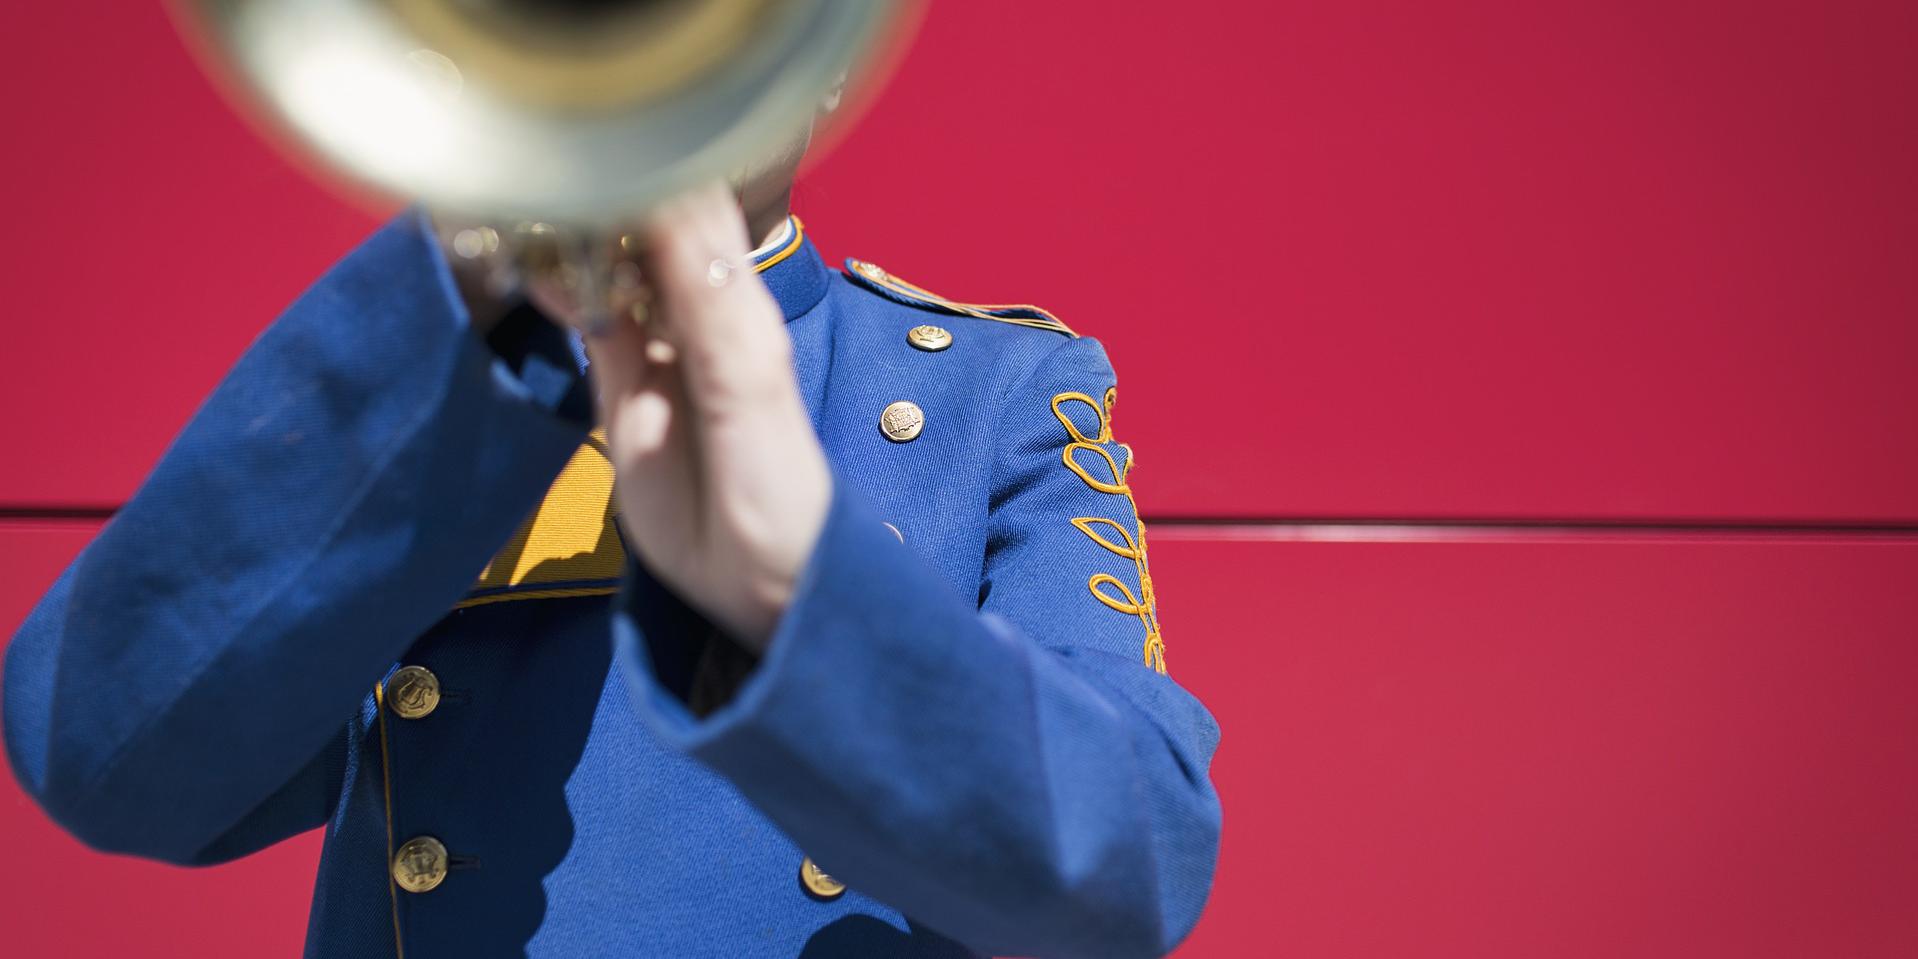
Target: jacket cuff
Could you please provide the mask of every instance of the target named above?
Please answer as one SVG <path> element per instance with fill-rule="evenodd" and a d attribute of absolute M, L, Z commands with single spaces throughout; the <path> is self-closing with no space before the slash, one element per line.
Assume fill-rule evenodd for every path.
<path fill-rule="evenodd" d="M 720 636 L 712 626 L 687 619 L 685 606 L 646 576 L 625 588 L 614 621 L 616 652 L 624 667 L 637 712 L 661 741 L 725 772 L 766 772 L 770 749 L 789 761 L 806 750 L 807 728 L 832 726 L 866 710 L 861 705 L 869 691 L 843 688 L 846 677 L 873 673 L 874 663 L 912 660 L 887 648 L 896 642 L 937 643 L 940 636 L 977 627 L 977 611 L 960 601 L 949 584 L 910 552 L 836 475 L 828 516 L 787 609 L 762 657 L 722 704 L 708 711 L 694 708 L 687 698 L 687 663 L 697 660 L 700 635 Z M 677 640 L 653 636 L 654 630 L 681 630 Z"/>
<path fill-rule="evenodd" d="M 593 416 L 592 392 L 585 374 L 583 356 L 572 334 L 551 321 L 524 299 L 515 304 L 481 337 L 474 331 L 470 311 L 426 212 L 415 209 L 406 214 L 411 229 L 422 246 L 448 310 L 489 356 L 493 383 L 502 393 L 573 422 L 590 424 Z"/>

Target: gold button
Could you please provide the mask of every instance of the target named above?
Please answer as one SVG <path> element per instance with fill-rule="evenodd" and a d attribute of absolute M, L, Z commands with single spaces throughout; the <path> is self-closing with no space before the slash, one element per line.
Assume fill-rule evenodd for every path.
<path fill-rule="evenodd" d="M 897 537 L 900 543 L 904 542 L 903 534 L 899 528 L 890 522 L 884 522 L 883 525 Z"/>
<path fill-rule="evenodd" d="M 447 874 L 449 857 L 446 847 L 438 840 L 429 836 L 422 836 L 406 841 L 394 855 L 391 866 L 392 875 L 398 887 L 410 893 L 425 893 L 437 888 L 444 880 Z"/>
<path fill-rule="evenodd" d="M 855 261 L 854 268 L 857 272 L 871 280 L 884 282 L 887 278 L 885 271 L 875 264 L 863 261 Z"/>
<path fill-rule="evenodd" d="M 802 859 L 800 870 L 801 882 L 807 891 L 814 896 L 827 901 L 839 898 L 846 890 L 846 886 L 823 871 L 809 858 Z"/>
<path fill-rule="evenodd" d="M 395 714 L 404 719 L 420 719 L 434 712 L 441 700 L 441 687 L 436 675 L 424 667 L 414 665 L 403 667 L 396 671 L 386 685 L 385 698 L 387 704 Z"/>
<path fill-rule="evenodd" d="M 911 441 L 921 434 L 924 424 L 924 414 L 920 407 L 909 401 L 902 400 L 888 405 L 882 412 L 879 425 L 885 436 L 892 441 L 902 443 Z"/>
<path fill-rule="evenodd" d="M 933 352 L 941 351 L 951 346 L 954 340 L 950 332 L 943 328 L 935 325 L 919 325 L 908 331 L 908 341 L 914 347 L 922 351 Z"/>

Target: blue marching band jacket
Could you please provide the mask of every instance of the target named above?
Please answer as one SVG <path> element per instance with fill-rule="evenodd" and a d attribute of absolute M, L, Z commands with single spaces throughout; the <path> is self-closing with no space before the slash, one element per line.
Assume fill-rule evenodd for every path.
<path fill-rule="evenodd" d="M 789 324 L 799 384 L 835 475 L 824 531 L 764 657 L 754 662 L 627 557 L 614 516 L 613 482 L 576 343 L 526 308 L 477 336 L 424 217 L 409 213 L 374 235 L 298 300 L 244 355 L 131 499 L 49 591 L 7 649 L 4 691 L 6 751 L 19 780 L 55 820 L 94 848 L 187 865 L 226 862 L 317 826 L 326 830 L 309 927 L 307 956 L 1144 956 L 1165 953 L 1195 924 L 1214 872 L 1221 812 L 1207 773 L 1218 730 L 1203 706 L 1168 677 L 1143 536 L 1127 479 L 1133 456 L 1112 434 L 1114 376 L 1101 348 L 1037 308 L 958 304 L 857 261 L 829 271 L 797 223 L 755 259 Z"/>

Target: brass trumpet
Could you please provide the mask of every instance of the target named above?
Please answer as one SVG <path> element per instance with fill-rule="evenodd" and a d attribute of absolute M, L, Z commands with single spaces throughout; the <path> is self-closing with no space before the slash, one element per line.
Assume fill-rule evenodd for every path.
<path fill-rule="evenodd" d="M 248 104 L 323 165 L 380 193 L 421 203 L 441 221 L 470 226 L 462 242 L 508 266 L 500 282 L 509 283 L 533 261 L 558 257 L 581 305 L 606 303 L 615 231 L 680 189 L 737 173 L 797 135 L 826 96 L 864 61 L 895 22 L 905 0 L 177 0 Z"/>

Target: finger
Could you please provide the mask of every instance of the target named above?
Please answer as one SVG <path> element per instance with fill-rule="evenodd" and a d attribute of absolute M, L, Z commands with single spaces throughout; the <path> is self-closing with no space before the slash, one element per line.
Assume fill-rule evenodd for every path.
<path fill-rule="evenodd" d="M 753 275 L 744 219 L 732 197 L 721 188 L 707 187 L 679 197 L 658 209 L 646 225 L 648 260 L 645 270 L 653 279 L 672 317 L 688 324 L 724 323 L 750 293 L 751 284 L 744 281 Z M 693 335 L 703 331 L 690 329 L 683 332 Z"/>
<path fill-rule="evenodd" d="M 681 414 L 683 390 L 674 371 L 668 367 L 656 367 L 644 386 L 618 400 L 616 419 L 608 422 L 608 438 L 617 451 L 618 461 L 637 482 L 643 482 L 671 458 L 669 452 L 683 446 L 680 435 L 689 425 Z"/>
<path fill-rule="evenodd" d="M 590 363 L 590 370 L 601 406 L 601 419 L 610 426 L 621 401 L 639 392 L 647 382 L 650 365 L 647 354 L 647 335 L 628 313 L 619 315 L 600 332 L 583 336 Z"/>
<path fill-rule="evenodd" d="M 684 351 L 688 386 L 701 399 L 719 399 L 729 394 L 778 382 L 783 368 L 790 366 L 790 347 L 778 306 L 751 267 L 745 221 L 730 193 L 717 186 L 694 191 L 663 206 L 647 224 L 647 273 L 658 291 L 660 312 L 674 342 Z"/>
<path fill-rule="evenodd" d="M 622 505 L 640 529 L 665 527 L 684 518 L 673 514 L 698 515 L 705 490 L 698 481 L 703 466 L 694 437 L 696 427 L 677 365 L 649 363 L 640 386 L 608 403 L 607 436 L 622 493 Z"/>
<path fill-rule="evenodd" d="M 597 408 L 621 481 L 679 489 L 685 488 L 684 473 L 692 468 L 687 431 L 691 429 L 683 385 L 677 365 L 651 359 L 647 347 L 654 342 L 634 322 L 624 320 L 613 324 L 603 334 L 585 339 L 595 381 Z"/>

